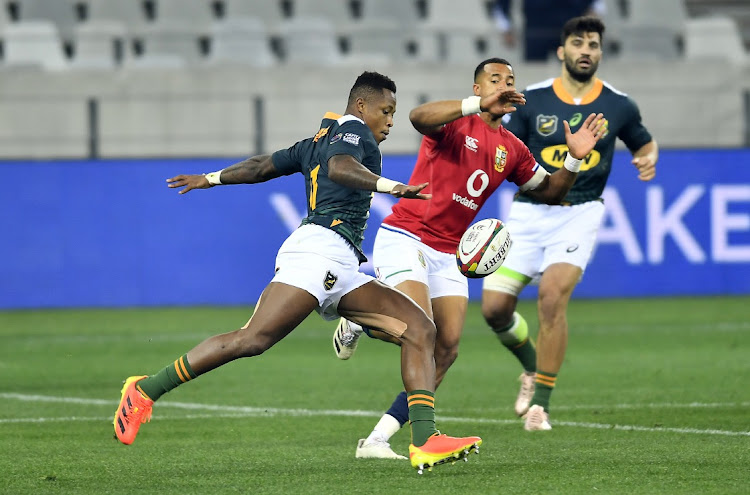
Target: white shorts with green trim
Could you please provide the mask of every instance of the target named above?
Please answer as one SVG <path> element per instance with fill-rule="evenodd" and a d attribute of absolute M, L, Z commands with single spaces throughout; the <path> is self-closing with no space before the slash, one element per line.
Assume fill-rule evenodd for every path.
<path fill-rule="evenodd" d="M 458 270 L 455 254 L 441 252 L 422 243 L 414 234 L 388 225 L 381 225 L 375 239 L 373 253 L 373 263 L 378 279 L 390 286 L 394 287 L 405 281 L 417 281 L 428 286 L 431 299 L 447 296 L 458 296 L 468 298 L 468 281 Z"/>
<path fill-rule="evenodd" d="M 374 280 L 372 276 L 359 272 L 359 261 L 354 249 L 343 237 L 331 230 L 314 224 L 300 226 L 287 238 L 279 250 L 276 259 L 276 272 L 272 281 L 286 284 L 305 290 L 316 298 L 319 304 L 318 312 L 325 320 L 333 320 L 339 317 L 337 307 L 340 299 L 348 293 L 365 284 Z"/>
<path fill-rule="evenodd" d="M 556 206 L 517 202 L 513 202 L 506 223 L 507 228 L 513 240 L 513 244 L 503 265 L 495 272 L 484 279 L 483 290 L 493 290 L 518 295 L 526 285 L 538 283 L 542 274 L 550 265 L 558 263 L 567 263 L 577 266 L 584 271 L 595 250 L 597 234 L 605 212 L 604 204 L 600 201 L 592 201 L 581 204 L 569 206 Z"/>

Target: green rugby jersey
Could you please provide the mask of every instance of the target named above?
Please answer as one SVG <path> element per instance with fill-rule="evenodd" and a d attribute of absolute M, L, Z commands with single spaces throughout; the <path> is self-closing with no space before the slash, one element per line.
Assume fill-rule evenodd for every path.
<path fill-rule="evenodd" d="M 319 131 L 315 136 L 299 141 L 288 149 L 276 151 L 272 156 L 272 162 L 279 172 L 284 175 L 300 172 L 305 178 L 307 201 L 307 217 L 303 219 L 301 225 L 310 224 L 317 224 L 335 231 L 347 240 L 356 250 L 360 263 L 367 260 L 362 250 L 362 242 L 371 204 L 373 192 L 345 187 L 330 180 L 328 176 L 328 162 L 331 157 L 342 154 L 350 155 L 376 175 L 381 175 L 382 167 L 382 157 L 377 143 L 370 129 L 359 119 L 351 115 L 342 116 L 329 112 L 323 118 Z"/>
<path fill-rule="evenodd" d="M 608 133 L 598 141 L 593 151 L 585 158 L 575 184 L 563 200 L 563 204 L 579 204 L 600 198 L 611 170 L 616 138 L 620 138 L 632 153 L 653 139 L 642 123 L 639 109 L 633 100 L 600 79 L 595 79 L 594 88 L 577 104 L 563 87 L 560 77 L 531 85 L 523 91 L 527 104 L 518 106 L 504 125 L 527 145 L 538 162 L 550 173 L 562 167 L 568 150 L 565 140 L 563 120 L 567 120 L 572 132 L 576 132 L 590 113 L 602 113 L 607 121 Z M 527 202 L 538 202 L 526 195 L 520 193 L 515 200 Z"/>

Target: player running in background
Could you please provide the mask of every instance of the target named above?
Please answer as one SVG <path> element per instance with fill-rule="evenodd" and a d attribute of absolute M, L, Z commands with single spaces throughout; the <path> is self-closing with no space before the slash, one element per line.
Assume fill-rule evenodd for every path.
<path fill-rule="evenodd" d="M 435 372 L 433 354 L 436 329 L 432 321 L 409 299 L 399 292 L 358 271 L 359 264 L 365 260 L 361 244 L 374 191 L 388 193 L 400 198 L 429 199 L 429 195 L 420 193 L 428 184 L 405 185 L 380 177 L 382 160 L 379 145 L 389 134 L 396 108 L 395 85 L 387 76 L 367 71 L 357 79 L 350 92 L 345 115 L 326 114 L 316 135 L 270 155 L 256 156 L 209 175 L 179 175 L 167 181 L 170 188 L 182 188 L 180 194 L 221 184 L 252 184 L 295 173 L 304 174 L 309 214 L 283 244 L 278 253 L 274 278 L 264 290 L 249 321 L 240 329 L 208 338 L 154 375 L 128 377 L 122 390 L 122 397 L 113 421 L 116 437 L 124 444 L 132 444 L 142 422 L 149 421 L 154 401 L 178 386 L 238 358 L 258 356 L 289 334 L 315 309 L 329 321 L 342 315 L 363 324 L 376 325 L 401 342 L 402 379 L 408 394 L 408 413 L 412 431 L 411 464 L 419 469 L 463 457 L 482 443 L 479 437 L 453 438 L 436 431 L 434 406 Z M 221 264 L 213 263 L 209 269 L 221 269 Z"/>
<path fill-rule="evenodd" d="M 607 119 L 608 131 L 585 159 L 576 182 L 560 206 L 547 206 L 521 189 L 516 196 L 506 222 L 514 244 L 501 268 L 484 280 L 482 310 L 485 319 L 504 345 L 516 355 L 525 371 L 522 377 L 522 391 L 516 404 L 517 415 L 525 415 L 525 430 L 549 430 L 549 402 L 566 350 L 568 331 L 566 315 L 569 300 L 592 254 L 604 211 L 601 196 L 611 169 L 616 138 L 620 138 L 632 153 L 632 161 L 642 181 L 654 179 L 658 152 L 657 144 L 642 123 L 639 109 L 632 99 L 595 76 L 602 54 L 603 22 L 595 17 L 576 17 L 564 24 L 557 54 L 562 63 L 561 76 L 528 87 L 525 91 L 527 104 L 511 116 L 506 127 L 527 145 L 541 165 L 551 171 L 561 167 L 566 149 L 565 135 L 559 122 L 567 120 L 573 129 L 591 112 L 603 112 Z M 519 294 L 532 280 L 539 283 L 538 308 L 539 329 L 536 350 L 528 337 L 527 322 L 515 311 Z"/>
<path fill-rule="evenodd" d="M 523 95 L 515 91 L 515 77 L 511 66 L 505 59 L 493 58 L 479 63 L 474 73 L 473 96 L 460 100 L 430 102 L 415 108 L 410 114 L 412 125 L 424 135 L 410 184 L 430 183 L 425 190 L 433 194 L 430 201 L 400 201 L 394 206 L 392 214 L 385 218 L 376 236 L 373 259 L 379 279 L 405 293 L 421 306 L 438 327 L 435 351 L 437 386 L 457 356 L 468 302 L 468 283 L 457 267 L 455 253 L 461 236 L 489 197 L 504 180 L 510 180 L 541 202 L 558 203 L 574 183 L 580 161 L 573 158 L 587 156 L 603 130 L 602 116 L 590 115 L 576 134 L 565 133 L 572 157 L 566 166 L 551 175 L 538 165 L 527 147 L 500 124 L 502 116 L 524 102 Z M 388 441 L 408 419 L 407 394 L 402 392 L 366 439 L 359 440 L 355 457 L 402 458 L 391 449 Z M 348 359 L 356 347 L 362 328 L 342 318 L 333 338 L 334 349 L 340 359 Z M 388 335 L 370 326 L 367 330 L 370 336 L 392 341 Z"/>

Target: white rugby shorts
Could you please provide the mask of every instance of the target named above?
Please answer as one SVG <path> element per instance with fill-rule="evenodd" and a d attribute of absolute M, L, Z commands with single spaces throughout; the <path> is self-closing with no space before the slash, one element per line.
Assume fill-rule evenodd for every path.
<path fill-rule="evenodd" d="M 456 255 L 439 251 L 424 244 L 411 233 L 386 225 L 381 225 L 375 238 L 373 254 L 373 263 L 378 279 L 389 286 L 393 287 L 405 281 L 417 281 L 428 286 L 431 299 L 446 296 L 459 296 L 468 298 L 468 283 L 466 277 L 461 274 L 457 266 Z"/>
<path fill-rule="evenodd" d="M 275 264 L 276 272 L 272 282 L 279 282 L 305 290 L 316 298 L 319 304 L 318 313 L 326 320 L 338 319 L 337 306 L 343 296 L 369 282 L 375 280 L 372 276 L 359 272 L 359 262 L 355 250 L 343 237 L 331 230 L 314 224 L 300 226 L 287 238 L 278 251 Z"/>
<path fill-rule="evenodd" d="M 484 290 L 497 290 L 509 292 L 507 283 L 503 283 L 503 271 L 510 270 L 526 278 L 520 282 L 522 287 L 529 283 L 538 283 L 542 273 L 552 264 L 567 263 L 577 266 L 584 271 L 594 251 L 598 231 L 604 216 L 605 206 L 601 201 L 592 201 L 572 206 L 544 205 L 514 201 L 505 224 L 514 242 L 501 268 L 484 279 L 483 286 Z"/>

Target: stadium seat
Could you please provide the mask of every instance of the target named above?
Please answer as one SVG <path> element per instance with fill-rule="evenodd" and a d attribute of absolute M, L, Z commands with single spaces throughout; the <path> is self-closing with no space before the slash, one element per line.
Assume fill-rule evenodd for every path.
<path fill-rule="evenodd" d="M 497 31 L 487 10 L 486 3 L 482 0 L 464 0 L 460 2 L 449 0 L 431 0 L 428 6 L 426 17 L 417 26 L 421 42 L 427 46 L 435 43 L 438 59 L 454 63 L 475 65 L 480 54 L 479 46 L 486 46 L 490 37 L 497 36 Z"/>
<path fill-rule="evenodd" d="M 138 32 L 148 22 L 142 1 L 106 0 L 88 0 L 86 11 L 88 21 L 103 20 L 116 21 L 124 23 L 128 28 L 130 32 Z"/>
<path fill-rule="evenodd" d="M 641 25 L 628 24 L 623 25 L 620 43 L 619 58 L 628 60 L 643 59 L 675 60 L 680 57 L 680 40 L 675 33 L 660 26 L 654 25 Z"/>
<path fill-rule="evenodd" d="M 215 13 L 213 9 L 213 0 L 158 0 L 156 4 L 156 21 L 178 22 L 189 23 L 198 31 L 206 33 L 210 31 L 212 23 L 216 20 Z"/>
<path fill-rule="evenodd" d="M 625 22 L 634 25 L 660 25 L 666 30 L 670 30 L 676 33 L 681 33 L 688 17 L 684 0 L 628 0 L 627 16 Z"/>
<path fill-rule="evenodd" d="M 388 24 L 398 26 L 415 26 L 420 20 L 419 14 L 415 0 L 362 0 L 361 5 L 361 21 L 369 23 L 376 22 L 388 28 Z"/>
<path fill-rule="evenodd" d="M 603 18 L 606 28 L 603 45 L 608 57 L 615 50 L 611 50 L 615 47 L 619 50 L 619 44 L 622 34 L 622 25 L 626 22 L 621 0 L 605 0 L 605 12 Z"/>
<path fill-rule="evenodd" d="M 72 42 L 74 35 L 74 28 L 79 21 L 74 1 L 72 0 L 18 0 L 19 16 L 19 21 L 37 21 L 41 20 L 53 22 L 56 27 L 59 35 L 64 42 Z"/>
<path fill-rule="evenodd" d="M 71 69 L 97 69 L 110 70 L 116 68 L 122 61 L 125 55 L 125 50 L 127 39 L 127 28 L 123 22 L 107 20 L 92 20 L 77 27 L 75 31 L 75 41 L 74 56 L 71 63 Z"/>
<path fill-rule="evenodd" d="M 62 42 L 55 24 L 50 21 L 40 20 L 36 21 L 22 21 L 6 26 L 3 32 L 4 44 L 4 66 L 8 67 L 29 66 L 37 66 L 52 71 L 68 69 L 69 63 L 63 52 Z"/>
<path fill-rule="evenodd" d="M 188 64 L 198 63 L 201 59 L 200 37 L 201 33 L 196 30 L 194 26 L 188 23 L 162 20 L 151 24 L 144 27 L 139 35 L 143 48 L 143 53 L 137 58 L 142 60 L 132 60 L 138 62 L 148 63 L 147 58 L 154 57 L 154 63 L 165 62 L 174 57 L 182 59 Z M 173 61 L 167 64 L 172 65 Z"/>
<path fill-rule="evenodd" d="M 248 65 L 256 67 L 269 67 L 277 63 L 271 49 L 269 39 L 263 21 L 257 18 L 249 18 L 233 17 L 225 20 L 213 22 L 211 33 L 211 50 L 208 60 L 208 64 L 229 64 Z"/>
<path fill-rule="evenodd" d="M 685 57 L 690 60 L 710 59 L 717 60 L 727 60 L 734 63 L 745 64 L 750 58 L 744 47 L 737 24 L 732 18 L 725 16 L 714 16 L 689 19 L 686 24 L 685 31 Z"/>
<path fill-rule="evenodd" d="M 495 29 L 488 11 L 484 0 L 463 0 L 459 1 L 451 0 L 431 0 L 428 4 L 427 14 L 425 18 L 422 22 L 422 25 L 441 29 L 452 28 L 470 29 L 475 32 L 484 33 Z"/>
<path fill-rule="evenodd" d="M 324 18 L 295 16 L 293 19 L 282 22 L 278 29 L 282 39 L 285 62 L 289 64 L 316 65 L 336 65 L 344 63 L 344 58 L 340 50 L 332 22 Z"/>
<path fill-rule="evenodd" d="M 294 0 L 292 4 L 292 16 L 311 17 L 324 17 L 332 21 L 338 30 L 340 30 L 354 21 L 354 17 L 351 6 L 351 0 Z"/>
<path fill-rule="evenodd" d="M 346 34 L 349 43 L 349 56 L 371 59 L 375 57 L 380 58 L 380 62 L 387 63 L 395 61 L 404 61 L 409 57 L 408 49 L 409 33 L 400 27 L 384 25 L 384 23 L 364 22 L 354 24 Z"/>
<path fill-rule="evenodd" d="M 628 59 L 635 58 L 675 59 L 680 57 L 684 27 L 687 19 L 687 13 L 683 0 L 628 0 L 628 15 L 620 27 L 621 37 L 621 57 Z"/>
<path fill-rule="evenodd" d="M 284 19 L 283 11 L 280 0 L 224 0 L 224 18 L 241 17 L 254 17 L 262 19 L 268 30 L 274 31 L 277 27 Z"/>

